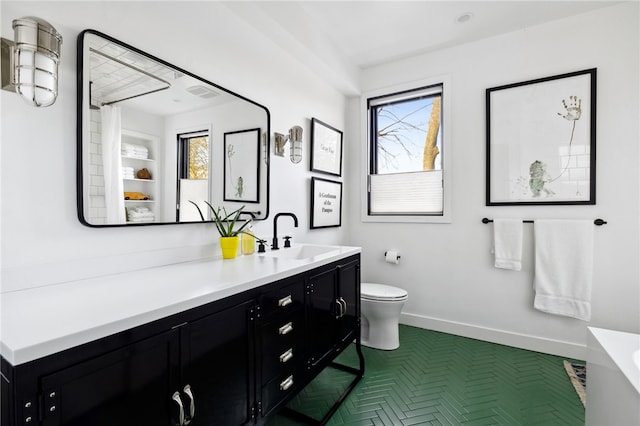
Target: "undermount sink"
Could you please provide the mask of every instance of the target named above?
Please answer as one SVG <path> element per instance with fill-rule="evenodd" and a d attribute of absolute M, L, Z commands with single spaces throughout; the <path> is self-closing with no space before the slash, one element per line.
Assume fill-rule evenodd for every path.
<path fill-rule="evenodd" d="M 312 245 L 300 245 L 266 252 L 263 256 L 287 259 L 297 259 L 299 260 L 311 258 L 338 250 L 339 248 L 334 246 Z"/>

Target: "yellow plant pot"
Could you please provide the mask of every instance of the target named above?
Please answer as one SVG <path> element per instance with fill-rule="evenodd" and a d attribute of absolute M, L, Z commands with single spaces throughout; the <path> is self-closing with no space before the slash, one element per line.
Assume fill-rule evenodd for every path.
<path fill-rule="evenodd" d="M 239 242 L 238 235 L 233 237 L 220 237 L 220 245 L 222 252 L 223 259 L 232 259 L 237 257 Z"/>

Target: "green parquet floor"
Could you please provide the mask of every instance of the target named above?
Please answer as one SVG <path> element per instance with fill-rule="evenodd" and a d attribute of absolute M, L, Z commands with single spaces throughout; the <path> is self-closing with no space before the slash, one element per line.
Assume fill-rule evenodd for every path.
<path fill-rule="evenodd" d="M 400 348 L 394 351 L 384 351 L 363 347 L 365 362 L 365 376 L 330 420 L 328 425 L 373 425 L 377 426 L 402 425 L 584 425 L 584 409 L 563 368 L 564 358 L 413 327 L 400 325 Z M 328 367 L 290 403 L 290 407 L 317 419 L 321 418 L 352 378 L 350 374 Z M 357 354 L 350 347 L 337 360 L 344 364 L 357 366 Z M 292 426 L 301 424 L 279 415 L 270 422 L 268 426 Z"/>

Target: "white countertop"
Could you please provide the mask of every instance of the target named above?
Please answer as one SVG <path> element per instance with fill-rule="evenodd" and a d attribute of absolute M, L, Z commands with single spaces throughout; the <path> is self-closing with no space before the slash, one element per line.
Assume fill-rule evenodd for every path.
<path fill-rule="evenodd" d="M 303 259 L 288 259 L 284 257 L 271 257 L 272 253 L 248 255 L 229 260 L 215 259 L 200 260 L 93 278 L 5 293 L 1 295 L 1 320 L 0 349 L 2 356 L 14 366 L 27 362 L 181 312 L 318 267 L 361 252 L 359 247 L 333 246 L 331 251 Z M 283 254 L 288 249 L 280 249 Z"/>

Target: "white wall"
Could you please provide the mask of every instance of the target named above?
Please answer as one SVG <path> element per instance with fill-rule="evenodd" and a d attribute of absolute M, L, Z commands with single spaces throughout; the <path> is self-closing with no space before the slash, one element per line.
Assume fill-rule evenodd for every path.
<path fill-rule="evenodd" d="M 271 112 L 271 131 L 286 133 L 291 126 L 303 125 L 306 145 L 309 141 L 310 118 L 315 116 L 339 128 L 344 128 L 346 99 L 303 64 L 266 39 L 222 4 L 215 2 L 3 2 L 1 6 L 1 36 L 12 39 L 11 20 L 25 16 L 38 16 L 51 22 L 63 37 L 58 101 L 51 107 L 39 109 L 29 106 L 11 92 L 1 91 L 0 100 L 2 104 L 1 211 L 2 291 L 38 285 L 75 276 L 113 272 L 117 269 L 175 261 L 197 255 L 211 255 L 217 251 L 217 238 L 213 227 L 205 224 L 103 229 L 88 228 L 79 223 L 76 212 L 76 44 L 78 34 L 85 29 L 95 29 L 128 43 L 266 106 Z M 294 165 L 286 158 L 272 157 L 271 192 L 271 214 L 282 211 L 295 212 L 300 219 L 300 227 L 294 230 L 290 219 L 284 217 L 279 226 L 280 233 L 294 235 L 294 241 L 341 243 L 343 228 L 309 231 L 309 149 L 305 144 L 305 158 L 301 164 Z M 270 239 L 272 230 L 270 220 L 255 227 L 257 233 Z M 147 257 L 145 261 L 125 261 L 130 253 L 141 253 Z"/>
<path fill-rule="evenodd" d="M 605 218 L 610 224 L 595 228 L 595 258 L 591 325 L 634 332 L 640 331 L 639 230 L 638 118 L 639 114 L 639 23 L 638 2 L 633 2 L 554 22 L 520 31 L 371 68 L 363 72 L 362 88 L 364 92 L 443 74 L 451 75 L 451 90 L 446 94 L 452 105 L 450 119 L 452 129 L 445 142 L 453 158 L 453 224 L 398 224 L 362 223 L 359 219 L 359 197 L 350 197 L 350 226 L 348 242 L 363 247 L 362 281 L 382 282 L 406 288 L 410 295 L 404 310 L 403 322 L 543 351 L 583 357 L 588 322 L 541 313 L 533 309 L 533 261 L 531 224 L 526 226 L 523 270 L 519 272 L 494 269 L 490 252 L 493 226 L 481 224 L 482 217 L 567 218 Z M 485 88 L 584 69 L 597 67 L 597 205 L 590 206 L 485 207 Z M 352 139 L 365 143 L 360 128 L 362 116 L 358 98 L 349 102 L 347 131 Z M 398 266 L 382 262 L 386 249 L 399 249 L 402 258 Z M 352 144 L 349 153 L 352 164 L 359 164 L 360 148 Z M 355 169 L 348 177 L 350 188 L 358 188 L 361 179 Z"/>

